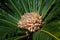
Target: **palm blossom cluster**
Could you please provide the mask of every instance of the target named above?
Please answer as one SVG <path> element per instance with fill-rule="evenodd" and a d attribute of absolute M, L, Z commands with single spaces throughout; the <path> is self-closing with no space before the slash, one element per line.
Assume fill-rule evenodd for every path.
<path fill-rule="evenodd" d="M 22 28 L 27 29 L 31 32 L 35 32 L 33 31 L 40 29 L 40 26 L 42 22 L 42 17 L 36 13 L 32 12 L 33 13 L 27 13 L 22 16 L 18 24 L 18 27 Z"/>

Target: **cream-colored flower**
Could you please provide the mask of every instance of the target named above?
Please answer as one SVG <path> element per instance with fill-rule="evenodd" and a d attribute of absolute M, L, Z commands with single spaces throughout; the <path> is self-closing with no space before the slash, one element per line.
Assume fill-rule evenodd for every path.
<path fill-rule="evenodd" d="M 33 32 L 39 29 L 42 22 L 42 17 L 37 13 L 33 12 L 31 13 L 27 13 L 22 16 L 18 23 L 18 27 L 26 29 L 30 31 L 31 32 Z"/>

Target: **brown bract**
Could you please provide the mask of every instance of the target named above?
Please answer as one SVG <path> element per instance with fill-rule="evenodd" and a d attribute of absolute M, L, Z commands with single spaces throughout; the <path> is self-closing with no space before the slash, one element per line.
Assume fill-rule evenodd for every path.
<path fill-rule="evenodd" d="M 30 31 L 31 32 L 33 32 L 41 28 L 40 27 L 40 26 L 42 22 L 42 18 L 38 13 L 32 12 L 30 13 L 25 13 L 21 18 L 18 23 L 18 27 L 26 29 Z"/>

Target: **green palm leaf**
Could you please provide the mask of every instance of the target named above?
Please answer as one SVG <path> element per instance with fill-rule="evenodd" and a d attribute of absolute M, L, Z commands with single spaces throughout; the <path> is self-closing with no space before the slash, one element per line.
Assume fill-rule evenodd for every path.
<path fill-rule="evenodd" d="M 45 6 L 43 7 L 42 12 L 42 17 L 44 18 L 47 13 L 51 7 L 55 2 L 55 0 L 45 0 L 47 1 Z"/>

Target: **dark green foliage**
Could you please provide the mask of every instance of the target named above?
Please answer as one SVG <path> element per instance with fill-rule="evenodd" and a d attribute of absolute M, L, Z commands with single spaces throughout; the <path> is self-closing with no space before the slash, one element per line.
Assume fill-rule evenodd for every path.
<path fill-rule="evenodd" d="M 0 3 L 0 40 L 60 40 L 60 0 L 1 0 Z M 18 25 L 17 24 L 19 20 L 24 13 L 28 13 L 29 12 L 35 12 L 39 13 L 42 17 L 43 21 L 41 27 L 42 28 L 37 31 L 33 33 L 29 33 L 29 35 L 26 35 L 26 31 L 29 31 L 27 30 L 18 28 Z M 30 39 L 27 38 L 30 37 Z"/>

